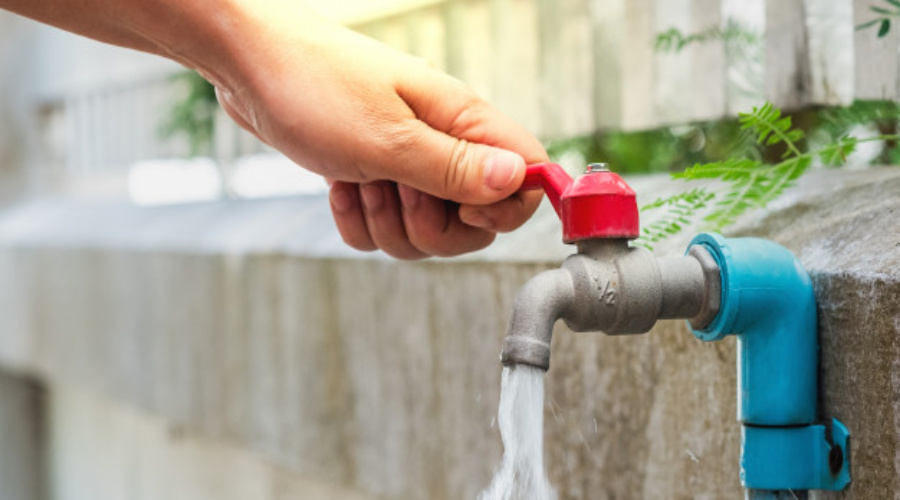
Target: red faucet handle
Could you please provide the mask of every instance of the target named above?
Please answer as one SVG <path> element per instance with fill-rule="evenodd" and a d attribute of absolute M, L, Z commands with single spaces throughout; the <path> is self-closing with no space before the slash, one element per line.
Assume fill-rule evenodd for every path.
<path fill-rule="evenodd" d="M 522 189 L 530 189 L 543 188 L 560 218 L 563 226 L 563 238 L 566 243 L 573 243 L 584 239 L 605 238 L 615 238 L 634 239 L 640 236 L 638 212 L 635 193 L 621 177 L 610 171 L 602 164 L 590 164 L 586 173 L 574 180 L 557 164 L 545 163 L 528 166 Z"/>
<path fill-rule="evenodd" d="M 540 163 L 527 166 L 526 175 L 522 185 L 521 189 L 527 190 L 543 188 L 559 217 L 562 218 L 562 213 L 561 200 L 563 195 L 572 183 L 572 179 L 564 170 L 560 165 L 552 163 Z"/>

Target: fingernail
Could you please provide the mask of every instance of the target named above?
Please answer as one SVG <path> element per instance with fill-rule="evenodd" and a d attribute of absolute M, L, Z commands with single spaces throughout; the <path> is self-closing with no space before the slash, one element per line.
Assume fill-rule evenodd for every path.
<path fill-rule="evenodd" d="M 353 207 L 353 201 L 349 194 L 343 189 L 330 189 L 330 199 L 333 210 L 339 213 L 348 213 Z"/>
<path fill-rule="evenodd" d="M 516 154 L 506 151 L 495 151 L 489 155 L 485 162 L 483 174 L 485 185 L 491 189 L 498 190 L 503 190 L 509 187 L 519 170 L 524 167 L 524 160 Z"/>
<path fill-rule="evenodd" d="M 380 186 L 371 184 L 361 185 L 360 190 L 363 204 L 366 210 L 370 212 L 376 212 L 382 208 L 384 201 L 382 190 Z"/>
<path fill-rule="evenodd" d="M 422 195 L 421 191 L 418 190 L 406 185 L 398 184 L 398 190 L 401 202 L 404 208 L 415 209 L 419 204 Z"/>
<path fill-rule="evenodd" d="M 492 220 L 482 211 L 474 210 L 476 211 L 465 212 L 461 213 L 460 216 L 463 222 L 471 226 L 483 229 L 491 229 L 494 225 Z"/>

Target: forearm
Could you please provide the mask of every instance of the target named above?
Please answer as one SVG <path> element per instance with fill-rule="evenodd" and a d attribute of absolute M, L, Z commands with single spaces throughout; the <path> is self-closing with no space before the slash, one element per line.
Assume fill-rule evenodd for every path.
<path fill-rule="evenodd" d="M 303 2 L 278 0 L 0 0 L 0 7 L 47 24 L 100 41 L 168 57 L 199 71 L 216 84 L 227 87 L 252 65 L 254 47 L 274 40 L 265 40 L 271 29 L 286 27 L 273 25 L 290 23 L 294 34 L 307 33 L 323 23 Z"/>

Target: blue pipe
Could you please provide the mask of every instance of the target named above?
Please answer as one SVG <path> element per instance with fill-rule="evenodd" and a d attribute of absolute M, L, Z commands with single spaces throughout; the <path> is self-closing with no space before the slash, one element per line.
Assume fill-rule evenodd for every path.
<path fill-rule="evenodd" d="M 818 373 L 818 346 L 815 296 L 809 275 L 790 251 L 773 242 L 755 238 L 724 238 L 720 235 L 705 233 L 694 238 L 689 246 L 702 245 L 714 257 L 720 269 L 721 289 L 720 311 L 706 328 L 691 331 L 702 341 L 716 341 L 733 334 L 737 337 L 738 355 L 738 397 L 737 416 L 742 425 L 741 480 L 745 488 L 756 490 L 774 490 L 843 489 L 849 482 L 848 431 L 836 419 L 823 425 L 817 425 Z"/>

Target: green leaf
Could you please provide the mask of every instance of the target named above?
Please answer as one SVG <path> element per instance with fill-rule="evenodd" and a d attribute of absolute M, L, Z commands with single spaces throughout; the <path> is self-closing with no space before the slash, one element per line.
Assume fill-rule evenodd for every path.
<path fill-rule="evenodd" d="M 688 226 L 698 211 L 706 207 L 715 195 L 704 188 L 695 189 L 666 198 L 660 198 L 640 209 L 644 211 L 665 207 L 669 209 L 658 219 L 643 227 L 641 238 L 636 243 L 649 249 L 653 248 L 652 243 L 657 242 L 678 233 Z"/>
<path fill-rule="evenodd" d="M 800 129 L 792 129 L 786 133 L 787 138 L 791 141 L 795 142 L 799 142 L 801 140 L 805 137 L 805 133 Z"/>
<path fill-rule="evenodd" d="M 900 0 L 886 0 L 887 2 L 896 7 L 900 8 Z"/>
<path fill-rule="evenodd" d="M 880 26 L 877 34 L 878 38 L 882 38 L 887 35 L 890 30 L 890 24 L 891 24 L 889 19 L 883 19 Z"/>
<path fill-rule="evenodd" d="M 739 120 L 741 127 L 756 134 L 757 144 L 772 145 L 784 142 L 787 147 L 786 155 L 798 156 L 800 152 L 796 144 L 803 136 L 803 132 L 792 130 L 790 117 L 782 117 L 781 111 L 770 103 L 766 102 L 760 107 L 754 107 L 752 113 L 739 113 Z"/>
<path fill-rule="evenodd" d="M 894 15 L 898 15 L 898 12 L 889 10 L 882 7 L 874 6 L 870 6 L 870 10 L 877 13 L 887 15 L 889 16 Z"/>
<path fill-rule="evenodd" d="M 882 21 L 883 18 L 878 18 L 862 24 L 857 25 L 855 28 L 858 31 L 866 29 L 875 25 Z"/>
<path fill-rule="evenodd" d="M 804 174 L 811 164 L 811 157 L 807 155 L 797 157 L 793 157 L 779 164 L 774 167 L 774 175 L 770 177 L 758 196 L 754 201 L 757 206 L 763 207 L 776 198 L 788 187 L 792 185 L 794 181 Z"/>
<path fill-rule="evenodd" d="M 852 137 L 846 137 L 835 143 L 827 145 L 823 149 L 819 151 L 819 156 L 826 165 L 839 165 L 845 163 L 847 156 L 853 152 L 857 145 L 857 139 Z"/>
<path fill-rule="evenodd" d="M 657 51 L 664 52 L 672 50 L 679 44 L 679 40 L 684 39 L 682 34 L 677 28 L 670 28 L 670 29 L 657 35 L 655 43 L 655 48 Z"/>
<path fill-rule="evenodd" d="M 683 172 L 673 174 L 673 178 L 690 180 L 699 179 L 712 179 L 719 178 L 723 180 L 734 180 L 748 176 L 760 168 L 762 164 L 755 160 L 747 159 L 733 158 L 720 162 L 715 162 L 704 164 L 697 164 L 687 169 Z"/>

